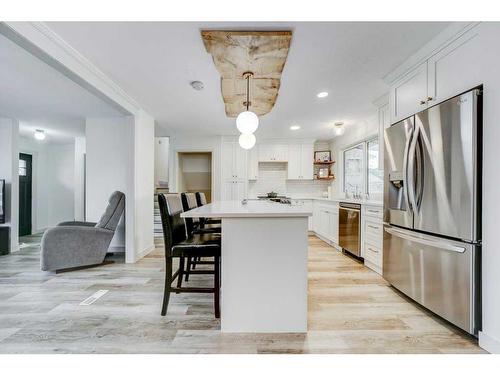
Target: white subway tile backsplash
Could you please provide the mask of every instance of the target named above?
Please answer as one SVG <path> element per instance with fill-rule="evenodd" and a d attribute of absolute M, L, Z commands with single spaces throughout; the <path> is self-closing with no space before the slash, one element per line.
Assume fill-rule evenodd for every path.
<path fill-rule="evenodd" d="M 260 195 L 264 195 L 272 191 L 276 192 L 280 195 L 285 195 L 294 198 L 298 198 L 321 197 L 330 184 L 328 181 L 306 180 L 287 180 L 287 163 L 259 163 L 259 172 L 257 181 L 249 181 L 248 198 L 255 198 Z"/>

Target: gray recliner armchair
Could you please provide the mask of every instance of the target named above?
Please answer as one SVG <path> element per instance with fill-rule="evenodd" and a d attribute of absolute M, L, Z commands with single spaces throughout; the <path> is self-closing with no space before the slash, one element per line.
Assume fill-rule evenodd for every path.
<path fill-rule="evenodd" d="M 115 191 L 109 199 L 107 208 L 98 223 L 73 221 L 60 223 L 56 227 L 48 229 L 44 234 L 41 241 L 41 269 L 44 271 L 56 271 L 71 268 L 98 265 L 103 262 L 119 221 L 124 211 L 125 205 L 125 195 L 121 192 Z"/>

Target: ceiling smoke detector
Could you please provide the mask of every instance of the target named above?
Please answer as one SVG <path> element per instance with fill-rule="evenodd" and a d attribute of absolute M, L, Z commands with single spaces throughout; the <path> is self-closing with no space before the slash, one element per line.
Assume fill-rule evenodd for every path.
<path fill-rule="evenodd" d="M 203 90 L 204 86 L 203 82 L 199 81 L 192 81 L 190 84 L 194 90 L 200 91 Z"/>

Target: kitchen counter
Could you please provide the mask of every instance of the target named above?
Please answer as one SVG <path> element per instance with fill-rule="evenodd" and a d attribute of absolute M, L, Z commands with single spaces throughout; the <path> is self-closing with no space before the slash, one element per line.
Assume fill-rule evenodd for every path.
<path fill-rule="evenodd" d="M 307 266 L 308 242 L 308 220 L 312 213 L 312 205 L 299 203 L 287 204 L 265 201 L 249 201 L 246 205 L 239 201 L 218 201 L 180 214 L 184 218 L 207 217 L 221 217 L 222 234 L 221 243 L 221 332 L 284 332 L 303 333 L 307 332 Z"/>
<path fill-rule="evenodd" d="M 382 207 L 383 206 L 383 202 L 382 201 L 372 200 L 361 199 L 343 198 L 335 198 L 315 197 L 290 197 L 294 200 L 314 200 L 332 202 L 341 202 L 356 203 L 362 205 L 369 205 Z"/>

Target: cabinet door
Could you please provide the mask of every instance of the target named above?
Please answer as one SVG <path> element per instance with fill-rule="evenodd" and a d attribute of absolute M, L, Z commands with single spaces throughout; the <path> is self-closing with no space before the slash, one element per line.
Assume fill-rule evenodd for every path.
<path fill-rule="evenodd" d="M 329 231 L 328 233 L 329 227 L 329 215 L 327 210 L 323 207 L 322 206 L 320 213 L 320 235 L 321 235 L 326 238 L 329 239 Z"/>
<path fill-rule="evenodd" d="M 248 171 L 248 179 L 251 180 L 257 180 L 258 178 L 258 170 L 259 156 L 259 152 L 258 147 L 254 147 L 254 148 L 250 150 L 248 157 L 249 158 Z"/>
<path fill-rule="evenodd" d="M 266 162 L 273 161 L 272 158 L 273 158 L 272 151 L 272 145 L 268 144 L 261 144 L 259 147 L 258 156 L 259 154 L 259 161 Z"/>
<path fill-rule="evenodd" d="M 234 167 L 234 143 L 230 142 L 224 142 L 222 145 L 222 153 L 221 157 L 222 175 L 224 181 L 231 180 L 235 178 Z"/>
<path fill-rule="evenodd" d="M 236 181 L 234 182 L 233 191 L 233 195 L 232 200 L 241 201 L 246 198 L 246 183 L 243 181 Z"/>
<path fill-rule="evenodd" d="M 393 123 L 416 113 L 427 108 L 427 62 L 424 62 L 415 69 L 407 74 L 392 86 L 391 91 L 391 122 Z"/>
<path fill-rule="evenodd" d="M 288 146 L 286 145 L 274 145 L 272 155 L 273 153 L 273 160 L 276 161 L 280 161 L 284 162 L 288 161 Z"/>
<path fill-rule="evenodd" d="M 330 220 L 331 240 L 336 244 L 338 244 L 338 208 L 333 208 L 330 212 Z"/>
<path fill-rule="evenodd" d="M 289 146 L 289 151 L 288 170 L 288 174 L 287 179 L 301 179 L 301 168 L 302 164 L 301 151 L 302 146 L 299 144 L 293 144 Z"/>
<path fill-rule="evenodd" d="M 315 202 L 313 202 L 313 228 L 314 232 L 319 233 L 320 231 L 320 212 L 319 205 Z"/>
<path fill-rule="evenodd" d="M 248 152 L 240 147 L 238 143 L 234 143 L 234 159 L 233 166 L 234 178 L 237 179 L 242 180 L 246 179 L 247 173 L 247 156 Z"/>
<path fill-rule="evenodd" d="M 234 181 L 225 181 L 222 183 L 221 194 L 221 200 L 224 201 L 228 201 L 233 200 Z"/>
<path fill-rule="evenodd" d="M 481 70 L 474 66 L 476 58 L 483 55 L 484 44 L 480 42 L 479 27 L 473 29 L 456 40 L 433 56 L 428 61 L 428 91 L 430 100 L 428 104 L 433 105 L 470 89 L 481 84 Z"/>
<path fill-rule="evenodd" d="M 312 180 L 314 172 L 313 164 L 314 146 L 313 144 L 303 144 L 301 148 L 301 179 L 305 179 Z M 288 155 L 289 159 L 289 164 L 292 157 L 291 153 Z"/>

